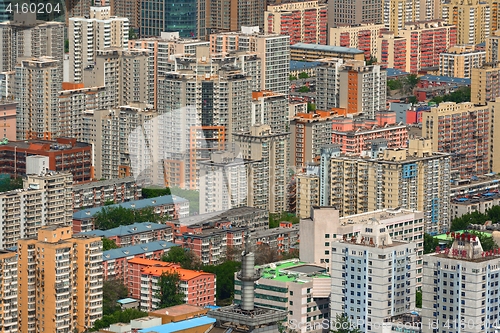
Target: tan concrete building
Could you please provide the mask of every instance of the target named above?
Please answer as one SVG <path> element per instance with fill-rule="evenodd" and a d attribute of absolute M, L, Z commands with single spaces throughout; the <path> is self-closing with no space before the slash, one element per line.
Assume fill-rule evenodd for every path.
<path fill-rule="evenodd" d="M 500 67 L 496 64 L 490 63 L 486 63 L 481 68 L 472 68 L 471 83 L 471 102 L 476 105 L 486 105 L 487 102 L 495 101 L 496 97 L 500 97 Z"/>
<path fill-rule="evenodd" d="M 491 32 L 491 17 L 490 19 L 491 12 L 490 5 L 486 2 L 478 0 L 449 0 L 441 4 L 441 16 L 448 24 L 457 25 L 457 44 L 462 45 L 475 45 L 484 42 Z"/>
<path fill-rule="evenodd" d="M 450 158 L 448 154 L 433 152 L 430 140 L 410 140 L 409 149 L 385 149 L 380 157 L 372 159 L 353 156 L 343 156 L 331 158 L 327 169 L 330 176 L 330 183 L 320 187 L 328 187 L 329 198 L 325 200 L 328 204 L 339 209 L 341 216 L 345 216 L 367 212 L 379 209 L 401 208 L 425 211 L 425 231 L 432 234 L 447 231 L 449 222 L 449 200 L 441 198 L 449 198 L 450 182 Z"/>
<path fill-rule="evenodd" d="M 397 240 L 415 243 L 417 259 L 416 263 L 417 283 L 420 286 L 422 275 L 422 263 L 424 235 L 424 212 L 402 209 L 395 210 L 385 209 L 341 217 L 339 215 L 339 211 L 332 207 L 316 207 L 312 209 L 310 218 L 300 220 L 300 233 L 301 237 L 300 254 L 301 260 L 325 266 L 329 269 L 330 256 L 325 253 L 331 249 L 332 245 L 344 238 L 350 239 L 354 236 L 358 236 L 363 229 L 363 226 L 371 221 L 377 221 L 382 226 L 386 227 L 392 239 Z M 308 244 L 317 244 L 313 247 L 309 246 Z"/>
<path fill-rule="evenodd" d="M 252 114 L 251 125 L 262 124 L 269 124 L 273 133 L 277 133 L 286 132 L 289 124 L 288 120 L 289 110 L 288 99 L 286 95 L 272 92 L 273 91 L 252 91 Z"/>
<path fill-rule="evenodd" d="M 136 30 L 140 28 L 141 12 L 141 1 L 137 0 L 124 1 L 116 0 L 106 0 L 110 7 L 110 12 L 112 16 L 123 18 L 127 18 L 129 21 L 129 27 Z M 81 17 L 84 15 L 75 15 L 71 17 Z"/>
<path fill-rule="evenodd" d="M 55 332 L 65 332 L 91 328 L 96 320 L 102 318 L 102 242 L 100 237 L 74 237 L 70 226 L 66 227 L 52 226 L 40 229 L 36 237 L 18 241 L 18 297 L 19 331 L 30 333 L 46 331 Z"/>
<path fill-rule="evenodd" d="M 422 115 L 422 136 L 431 140 L 433 149 L 436 151 L 452 154 L 451 161 L 451 173 L 452 179 L 467 178 L 478 175 L 483 175 L 490 172 L 489 155 L 490 147 L 493 143 L 492 128 L 492 119 L 489 106 L 476 106 L 472 103 L 462 103 L 458 104 L 451 102 L 445 102 L 431 108 L 430 112 L 424 112 Z"/>
<path fill-rule="evenodd" d="M 264 15 L 264 31 L 268 33 L 276 33 L 290 36 L 290 43 L 294 44 L 299 42 L 325 45 L 327 37 L 327 5 L 318 3 L 320 2 L 315 1 L 293 2 L 280 4 L 268 5 Z"/>
<path fill-rule="evenodd" d="M 240 0 L 209 0 L 204 5 L 206 8 L 206 22 L 207 34 L 222 32 L 239 31 L 243 27 L 256 26 L 264 30 L 264 13 L 266 9 L 266 0 L 252 0 L 248 1 Z"/>
<path fill-rule="evenodd" d="M 318 175 L 312 174 L 296 174 L 296 216 L 300 218 L 306 218 L 310 217 L 312 207 L 319 205 L 319 182 L 320 180 Z"/>
<path fill-rule="evenodd" d="M 440 53 L 439 70 L 441 76 L 457 77 L 462 78 L 471 78 L 472 69 L 481 67 L 485 63 L 486 55 L 486 51 L 475 50 L 473 46 L 456 46 L 452 47 L 446 52 Z"/>
<path fill-rule="evenodd" d="M 248 206 L 269 210 L 272 213 L 279 213 L 286 210 L 286 191 L 288 170 L 286 153 L 289 140 L 289 133 L 272 133 L 270 125 L 257 125 L 251 127 L 249 131 L 235 132 L 233 135 L 235 143 L 239 145 L 242 158 L 259 162 L 254 165 L 253 182 L 247 185 L 252 188 L 248 201 Z"/>
<path fill-rule="evenodd" d="M 382 23 L 383 13 L 383 9 L 380 2 L 366 3 L 361 0 L 350 0 L 341 2 L 335 1 L 328 2 L 328 27 L 335 27 L 341 25 L 353 25 L 369 23 Z"/>
<path fill-rule="evenodd" d="M 148 50 L 138 49 L 129 50 L 117 48 L 110 48 L 103 50 L 96 51 L 95 64 L 84 70 L 84 79 L 86 87 L 98 87 L 105 86 L 106 92 L 106 101 L 102 105 L 107 108 L 113 108 L 136 102 L 141 103 L 148 103 L 150 97 L 153 93 L 153 85 L 150 85 L 150 59 Z"/>
<path fill-rule="evenodd" d="M 328 45 L 340 46 L 350 48 L 359 49 L 365 52 L 365 58 L 372 56 L 376 57 L 378 53 L 379 41 L 378 41 L 380 33 L 385 28 L 385 24 L 361 24 L 359 25 L 340 25 L 336 27 L 329 28 L 328 41 Z"/>
<path fill-rule="evenodd" d="M 499 54 L 500 50 L 499 45 L 500 47 L 500 30 L 497 30 L 491 35 L 487 38 L 486 39 L 485 45 L 486 55 L 486 63 L 491 63 L 495 64 L 499 62 L 500 58 Z"/>
<path fill-rule="evenodd" d="M 128 18 L 111 16 L 111 8 L 108 6 L 90 7 L 90 14 L 88 18 L 80 17 L 74 17 L 69 19 L 68 37 L 69 41 L 69 65 L 70 81 L 76 83 L 84 82 L 84 69 L 95 64 L 97 56 L 97 52 L 111 47 L 126 48 L 128 44 L 128 38 L 129 22 Z"/>
<path fill-rule="evenodd" d="M 0 306 L 0 321 L 1 325 L 0 332 L 5 333 L 11 333 L 18 332 L 18 288 L 17 269 L 18 265 L 17 254 L 15 251 L 8 251 L 0 250 L 0 270 L 2 273 L 2 281 L 0 284 L 0 293 L 2 294 L 3 302 L 2 306 Z"/>
<path fill-rule="evenodd" d="M 19 58 L 26 57 L 38 58 L 43 56 L 52 57 L 59 62 L 58 65 L 62 69 L 62 64 L 64 52 L 64 24 L 57 22 L 46 22 L 38 21 L 37 24 L 30 28 L 23 26 L 19 26 L 13 23 L 7 22 L 0 22 L 0 72 L 5 72 L 14 70 Z"/>
<path fill-rule="evenodd" d="M 491 172 L 500 173 L 500 145 L 494 134 L 495 129 L 497 132 L 500 127 L 500 100 L 498 99 L 493 102 L 489 103 L 491 115 L 490 136 L 491 139 L 490 144 L 490 157 L 489 159 Z"/>
<path fill-rule="evenodd" d="M 0 100 L 0 116 L 3 116 L 3 121 L 0 120 L 0 138 L 6 138 L 11 141 L 16 141 L 16 111 L 17 103 L 13 101 Z"/>
<path fill-rule="evenodd" d="M 14 94 L 18 102 L 16 122 L 17 139 L 21 140 L 38 139 L 51 140 L 58 137 L 59 125 L 59 103 L 58 93 L 62 88 L 62 78 L 59 61 L 51 57 L 43 57 L 39 58 L 24 59 L 17 64 L 15 68 L 16 72 Z M 40 89 L 40 87 L 45 87 L 45 89 Z"/>
<path fill-rule="evenodd" d="M 413 0 L 409 1 L 403 0 L 384 0 L 382 5 L 383 7 L 383 22 L 386 28 L 390 31 L 394 33 L 395 35 L 399 35 L 399 31 L 405 27 L 406 22 L 414 22 L 420 20 L 421 16 L 420 0 Z"/>

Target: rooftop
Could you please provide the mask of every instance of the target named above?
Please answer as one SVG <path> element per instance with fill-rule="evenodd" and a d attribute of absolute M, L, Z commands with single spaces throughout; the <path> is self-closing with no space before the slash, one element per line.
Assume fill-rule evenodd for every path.
<path fill-rule="evenodd" d="M 462 85 L 470 85 L 471 83 L 471 79 L 467 78 L 462 78 L 443 76 L 429 75 L 425 75 L 420 78 L 421 81 L 442 82 L 445 83 L 454 83 Z"/>
<path fill-rule="evenodd" d="M 117 301 L 118 303 L 123 304 L 128 304 L 138 302 L 138 300 L 130 298 L 123 298 L 125 299 L 121 299 Z"/>
<path fill-rule="evenodd" d="M 283 233 L 290 232 L 299 231 L 299 223 L 295 224 L 290 228 L 291 227 L 280 227 L 257 231 L 251 234 L 251 237 L 261 237 L 273 235 L 277 235 Z"/>
<path fill-rule="evenodd" d="M 75 190 L 81 190 L 93 188 L 95 187 L 108 186 L 126 183 L 128 182 L 133 183 L 135 183 L 135 178 L 132 176 L 128 177 L 122 178 L 103 180 L 101 181 L 93 181 L 89 183 L 82 184 L 76 185 L 72 188 Z"/>
<path fill-rule="evenodd" d="M 216 320 L 207 316 L 203 316 L 201 317 L 195 318 L 173 323 L 169 323 L 167 324 L 149 328 L 140 330 L 137 332 L 144 333 L 168 333 L 181 332 L 189 329 L 198 327 L 206 325 L 210 325 L 215 324 Z"/>
<path fill-rule="evenodd" d="M 321 65 L 323 63 L 316 61 L 310 62 L 300 61 L 296 61 L 292 60 L 291 62 L 290 60 L 290 71 L 297 71 L 311 69 Z"/>
<path fill-rule="evenodd" d="M 451 241 L 452 239 L 450 235 L 450 234 L 445 233 L 443 234 L 442 234 L 434 236 L 435 239 L 446 241 Z M 478 234 L 485 237 L 492 237 L 492 234 L 487 232 L 483 232 L 475 230 L 474 233 Z M 468 231 L 466 230 L 460 230 L 455 232 L 456 233 L 461 233 L 459 234 L 465 233 Z"/>
<path fill-rule="evenodd" d="M 103 261 L 107 261 L 114 260 L 122 258 L 131 257 L 149 252 L 154 252 L 156 251 L 168 249 L 179 245 L 170 242 L 162 241 L 155 241 L 153 242 L 125 247 L 104 251 L 103 252 Z"/>
<path fill-rule="evenodd" d="M 482 202 L 490 201 L 495 200 L 499 200 L 500 198 L 500 194 L 497 190 L 493 190 L 490 192 L 478 193 L 472 196 L 464 197 L 456 197 L 452 199 L 453 204 L 456 205 L 467 205 L 476 204 Z"/>
<path fill-rule="evenodd" d="M 87 219 L 91 218 L 100 211 L 104 208 L 109 208 L 122 207 L 128 209 L 142 209 L 148 207 L 153 207 L 165 205 L 172 205 L 176 203 L 185 203 L 189 201 L 185 199 L 174 195 L 166 195 L 163 196 L 151 198 L 132 201 L 111 205 L 103 207 L 99 207 L 88 209 L 81 210 L 73 214 L 73 219 Z"/>
<path fill-rule="evenodd" d="M 46 140 L 38 140 L 16 141 L 10 141 L 6 144 L 0 146 L 0 150 L 2 147 L 3 149 L 8 148 L 11 150 L 17 149 L 18 150 L 31 150 L 53 152 L 53 151 L 70 150 L 80 148 L 90 147 L 91 145 L 87 143 L 77 141 L 73 139 L 68 139 L 61 142 L 63 140 L 57 140 L 52 141 Z"/>
<path fill-rule="evenodd" d="M 344 223 L 349 224 L 361 224 L 366 223 L 370 221 L 376 220 L 380 221 L 396 219 L 400 219 L 405 216 L 408 219 L 414 219 L 423 218 L 423 213 L 419 211 L 415 211 L 407 209 L 383 209 L 369 212 L 346 216 L 339 219 L 340 224 Z M 421 215 L 419 217 L 414 215 Z"/>
<path fill-rule="evenodd" d="M 195 313 L 202 311 L 207 310 L 206 308 L 188 304 L 180 304 L 182 305 L 178 305 L 165 308 L 156 310 L 151 312 L 152 313 L 163 315 L 176 316 Z"/>
<path fill-rule="evenodd" d="M 409 73 L 402 71 L 398 69 L 392 68 L 387 68 L 386 71 L 387 78 L 402 76 L 409 75 Z"/>
<path fill-rule="evenodd" d="M 86 232 L 82 232 L 77 235 L 90 235 L 104 237 L 108 238 L 117 236 L 119 237 L 128 235 L 132 235 L 145 232 L 152 231 L 161 230 L 170 228 L 170 226 L 163 224 L 148 222 L 140 222 L 129 225 L 123 226 L 107 230 L 95 230 Z"/>
<path fill-rule="evenodd" d="M 330 275 L 326 273 L 326 269 L 323 267 L 301 262 L 297 259 L 294 260 L 277 262 L 261 266 L 256 266 L 256 269 L 261 269 L 261 278 L 284 282 L 289 282 L 302 283 L 309 282 L 311 278 L 330 278 Z"/>
<path fill-rule="evenodd" d="M 315 51 L 331 52 L 336 53 L 342 53 L 359 54 L 363 54 L 365 53 L 361 50 L 353 48 L 349 48 L 337 46 L 333 46 L 314 44 L 301 43 L 297 43 L 295 44 L 290 46 L 290 50 L 297 49 L 301 49 Z"/>

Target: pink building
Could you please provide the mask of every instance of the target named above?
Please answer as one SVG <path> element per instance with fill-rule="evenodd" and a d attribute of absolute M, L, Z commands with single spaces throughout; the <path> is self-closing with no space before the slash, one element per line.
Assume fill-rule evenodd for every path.
<path fill-rule="evenodd" d="M 16 109 L 17 103 L 12 101 L 0 101 L 0 140 L 6 138 L 10 141 L 16 141 Z"/>
<path fill-rule="evenodd" d="M 369 144 L 373 139 L 383 139 L 387 140 L 388 148 L 401 148 L 406 147 L 408 139 L 408 132 L 405 125 L 396 123 L 396 113 L 391 111 L 382 111 L 377 113 L 375 119 L 366 119 L 343 117 L 334 118 L 332 121 L 333 125 L 332 138 L 332 143 L 340 145 L 341 151 L 343 153 L 361 154 L 364 151 L 368 150 Z"/>
<path fill-rule="evenodd" d="M 129 294 L 132 298 L 140 300 L 142 311 L 151 311 L 158 308 L 158 302 L 156 292 L 160 278 L 164 274 L 178 274 L 180 279 L 179 290 L 185 294 L 184 302 L 191 305 L 200 306 L 215 305 L 216 295 L 216 274 L 191 270 L 181 268 L 180 265 L 157 260 L 135 258 L 128 261 L 128 268 L 127 285 L 129 290 Z"/>

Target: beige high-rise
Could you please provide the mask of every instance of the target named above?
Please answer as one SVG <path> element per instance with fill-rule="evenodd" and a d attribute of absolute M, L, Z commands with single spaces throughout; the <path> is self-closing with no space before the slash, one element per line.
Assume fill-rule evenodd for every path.
<path fill-rule="evenodd" d="M 487 2 L 483 2 L 479 0 L 449 0 L 441 4 L 442 12 L 442 18 L 449 24 L 457 25 L 457 44 L 462 45 L 470 44 L 474 45 L 482 43 L 490 35 L 491 29 L 490 15 L 491 13 L 490 6 Z"/>
<path fill-rule="evenodd" d="M 20 240 L 18 244 L 18 306 L 19 332 L 33 333 L 44 332 L 62 333 L 67 332 L 84 332 L 91 328 L 96 320 L 102 318 L 102 287 L 103 283 L 102 262 L 102 242 L 100 237 L 78 236 L 73 236 L 71 226 L 65 227 L 50 226 L 39 230 L 37 237 Z"/>

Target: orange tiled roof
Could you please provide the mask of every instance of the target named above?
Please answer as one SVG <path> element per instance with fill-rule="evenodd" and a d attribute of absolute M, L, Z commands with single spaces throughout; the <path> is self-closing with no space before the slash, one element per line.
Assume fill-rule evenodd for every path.
<path fill-rule="evenodd" d="M 142 269 L 141 272 L 144 275 L 160 276 L 164 273 L 179 273 L 181 281 L 187 281 L 199 277 L 203 275 L 212 275 L 214 274 L 201 271 L 197 271 L 191 270 L 170 266 L 171 267 L 147 267 Z"/>

